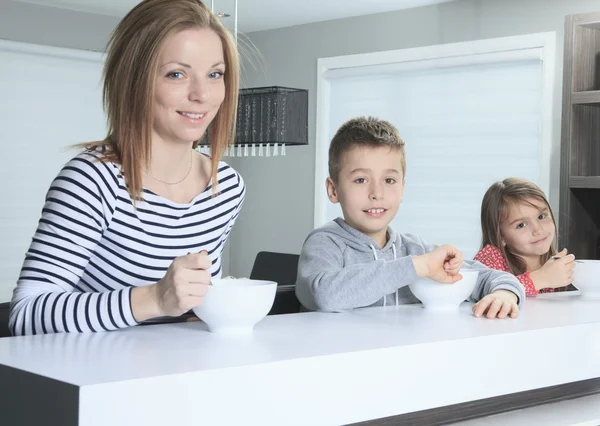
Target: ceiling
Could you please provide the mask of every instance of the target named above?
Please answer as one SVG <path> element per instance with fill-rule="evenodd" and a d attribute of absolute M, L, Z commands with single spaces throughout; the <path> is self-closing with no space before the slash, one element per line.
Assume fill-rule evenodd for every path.
<path fill-rule="evenodd" d="M 343 18 L 386 12 L 448 2 L 454 0 L 238 0 L 238 28 L 245 33 Z M 13 0 L 22 2 L 118 17 L 123 17 L 139 0 Z M 227 13 L 233 16 L 234 0 L 214 0 L 215 12 Z M 233 18 L 225 18 L 226 25 L 232 27 Z M 206 5 L 210 6 L 212 0 L 205 0 Z"/>

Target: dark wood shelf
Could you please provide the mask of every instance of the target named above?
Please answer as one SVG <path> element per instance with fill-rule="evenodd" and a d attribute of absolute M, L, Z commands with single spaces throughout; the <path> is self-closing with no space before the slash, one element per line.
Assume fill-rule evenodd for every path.
<path fill-rule="evenodd" d="M 600 176 L 571 176 L 569 179 L 569 188 L 595 189 L 600 189 Z"/>
<path fill-rule="evenodd" d="M 567 15 L 565 23 L 563 81 L 563 100 L 561 130 L 560 192 L 559 231 L 559 247 L 565 247 L 578 258 L 596 259 L 600 257 L 600 141 L 598 137 L 600 133 L 600 12 Z"/>
<path fill-rule="evenodd" d="M 572 92 L 571 100 L 572 104 L 577 105 L 583 105 L 600 106 L 600 90 L 596 90 L 594 91 L 590 91 Z"/>

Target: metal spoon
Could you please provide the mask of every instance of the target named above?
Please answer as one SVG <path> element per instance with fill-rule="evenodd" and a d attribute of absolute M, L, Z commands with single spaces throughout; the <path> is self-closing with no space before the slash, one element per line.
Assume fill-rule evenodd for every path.
<path fill-rule="evenodd" d="M 563 257 L 561 256 L 553 256 L 552 259 L 560 259 Z M 574 262 L 579 263 L 585 263 L 581 260 L 575 259 Z"/>

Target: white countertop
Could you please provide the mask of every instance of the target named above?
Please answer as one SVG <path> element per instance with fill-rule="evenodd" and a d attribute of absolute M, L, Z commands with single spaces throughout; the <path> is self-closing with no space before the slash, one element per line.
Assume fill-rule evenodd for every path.
<path fill-rule="evenodd" d="M 124 416 L 144 424 L 168 424 L 202 418 L 210 423 L 289 424 L 292 411 L 295 424 L 342 424 L 400 414 L 570 382 L 600 377 L 600 300 L 565 297 L 528 299 L 519 319 L 491 320 L 473 317 L 466 302 L 457 313 L 435 314 L 423 310 L 420 305 L 364 309 L 342 314 L 308 313 L 267 317 L 257 325 L 252 336 L 239 338 L 212 335 L 200 322 L 138 327 L 115 332 L 88 334 L 57 334 L 0 339 L 0 364 L 79 386 L 81 403 L 91 402 L 79 410 L 84 425 L 109 424 Z M 114 407 L 98 421 L 98 409 L 91 404 Z M 181 407 L 176 411 L 161 409 L 171 404 Z"/>

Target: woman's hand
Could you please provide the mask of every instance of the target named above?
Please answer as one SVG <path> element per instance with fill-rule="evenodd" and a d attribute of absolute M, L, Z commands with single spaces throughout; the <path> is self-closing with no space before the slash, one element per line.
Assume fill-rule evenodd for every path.
<path fill-rule="evenodd" d="M 207 252 L 203 251 L 175 258 L 162 279 L 155 284 L 134 288 L 131 297 L 133 315 L 138 322 L 161 316 L 178 316 L 201 304 L 210 284 L 211 276 L 208 270 L 212 264 Z"/>

